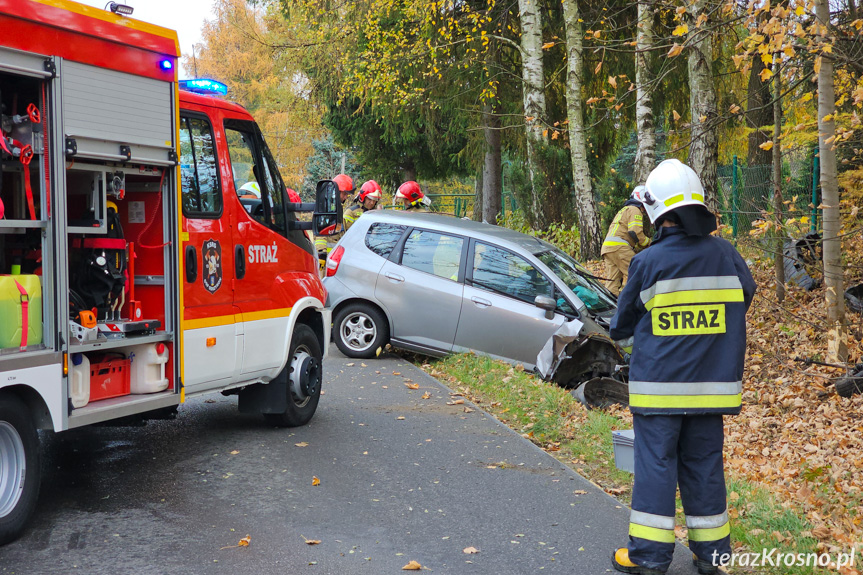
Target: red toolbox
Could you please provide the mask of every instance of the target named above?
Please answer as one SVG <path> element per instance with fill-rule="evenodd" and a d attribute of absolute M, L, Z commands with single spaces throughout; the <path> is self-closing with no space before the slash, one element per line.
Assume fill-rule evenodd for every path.
<path fill-rule="evenodd" d="M 122 396 L 130 394 L 131 382 L 130 377 L 131 371 L 130 366 L 131 362 L 127 359 L 111 358 L 105 358 L 97 363 L 91 361 L 90 372 L 90 402 L 94 401 Z"/>

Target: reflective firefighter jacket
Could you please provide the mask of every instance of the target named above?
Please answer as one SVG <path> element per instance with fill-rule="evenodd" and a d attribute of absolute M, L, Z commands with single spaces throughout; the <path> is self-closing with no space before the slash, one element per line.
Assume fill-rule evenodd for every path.
<path fill-rule="evenodd" d="M 651 248 L 635 256 L 630 266 L 628 282 L 618 299 L 618 310 L 611 322 L 610 335 L 622 345 L 632 345 L 629 388 L 631 412 L 644 415 L 671 414 L 740 413 L 742 381 L 746 340 L 745 315 L 753 299 L 756 285 L 744 260 L 728 241 L 712 236 L 689 236 L 679 227 L 659 228 Z"/>
<path fill-rule="evenodd" d="M 316 236 L 315 241 L 315 247 L 318 252 L 331 251 L 351 225 L 366 211 L 358 204 L 353 204 L 351 207 L 344 211 L 342 229 L 337 233 L 330 236 Z"/>
<path fill-rule="evenodd" d="M 630 199 L 625 204 L 623 208 L 617 213 L 610 226 L 606 237 L 603 243 L 601 255 L 618 246 L 628 246 L 637 253 L 647 247 L 651 239 L 644 234 L 643 217 L 639 202 Z"/>

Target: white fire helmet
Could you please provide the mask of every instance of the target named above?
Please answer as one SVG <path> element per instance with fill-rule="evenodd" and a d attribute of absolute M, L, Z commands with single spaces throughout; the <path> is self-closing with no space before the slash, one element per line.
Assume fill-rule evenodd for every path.
<path fill-rule="evenodd" d="M 693 169 L 676 159 L 662 161 L 649 175 L 646 182 L 642 201 L 651 223 L 655 223 L 658 218 L 665 213 L 678 208 L 689 205 L 700 205 L 706 207 L 704 203 L 704 192 L 701 182 Z"/>

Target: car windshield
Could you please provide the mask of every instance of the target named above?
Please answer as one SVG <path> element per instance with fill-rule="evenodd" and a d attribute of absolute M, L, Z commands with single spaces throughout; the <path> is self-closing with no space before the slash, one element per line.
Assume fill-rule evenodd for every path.
<path fill-rule="evenodd" d="M 534 255 L 563 281 L 584 303 L 589 311 L 593 313 L 601 313 L 614 308 L 615 304 L 612 298 L 600 284 L 592 278 L 589 272 L 572 258 L 557 248 L 552 248 Z"/>

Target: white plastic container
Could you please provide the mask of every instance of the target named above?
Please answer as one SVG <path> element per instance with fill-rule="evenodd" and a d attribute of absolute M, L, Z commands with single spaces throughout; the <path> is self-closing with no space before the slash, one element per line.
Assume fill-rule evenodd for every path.
<path fill-rule="evenodd" d="M 78 353 L 74 353 L 70 355 L 68 380 L 70 388 L 70 394 L 73 408 L 80 408 L 85 406 L 89 403 L 90 397 L 90 376 L 91 372 L 89 359 L 84 354 Z"/>
<path fill-rule="evenodd" d="M 126 351 L 131 362 L 130 372 L 131 394 L 145 394 L 163 391 L 168 387 L 169 381 L 165 375 L 166 367 L 169 357 L 168 345 L 161 343 L 133 346 Z"/>

